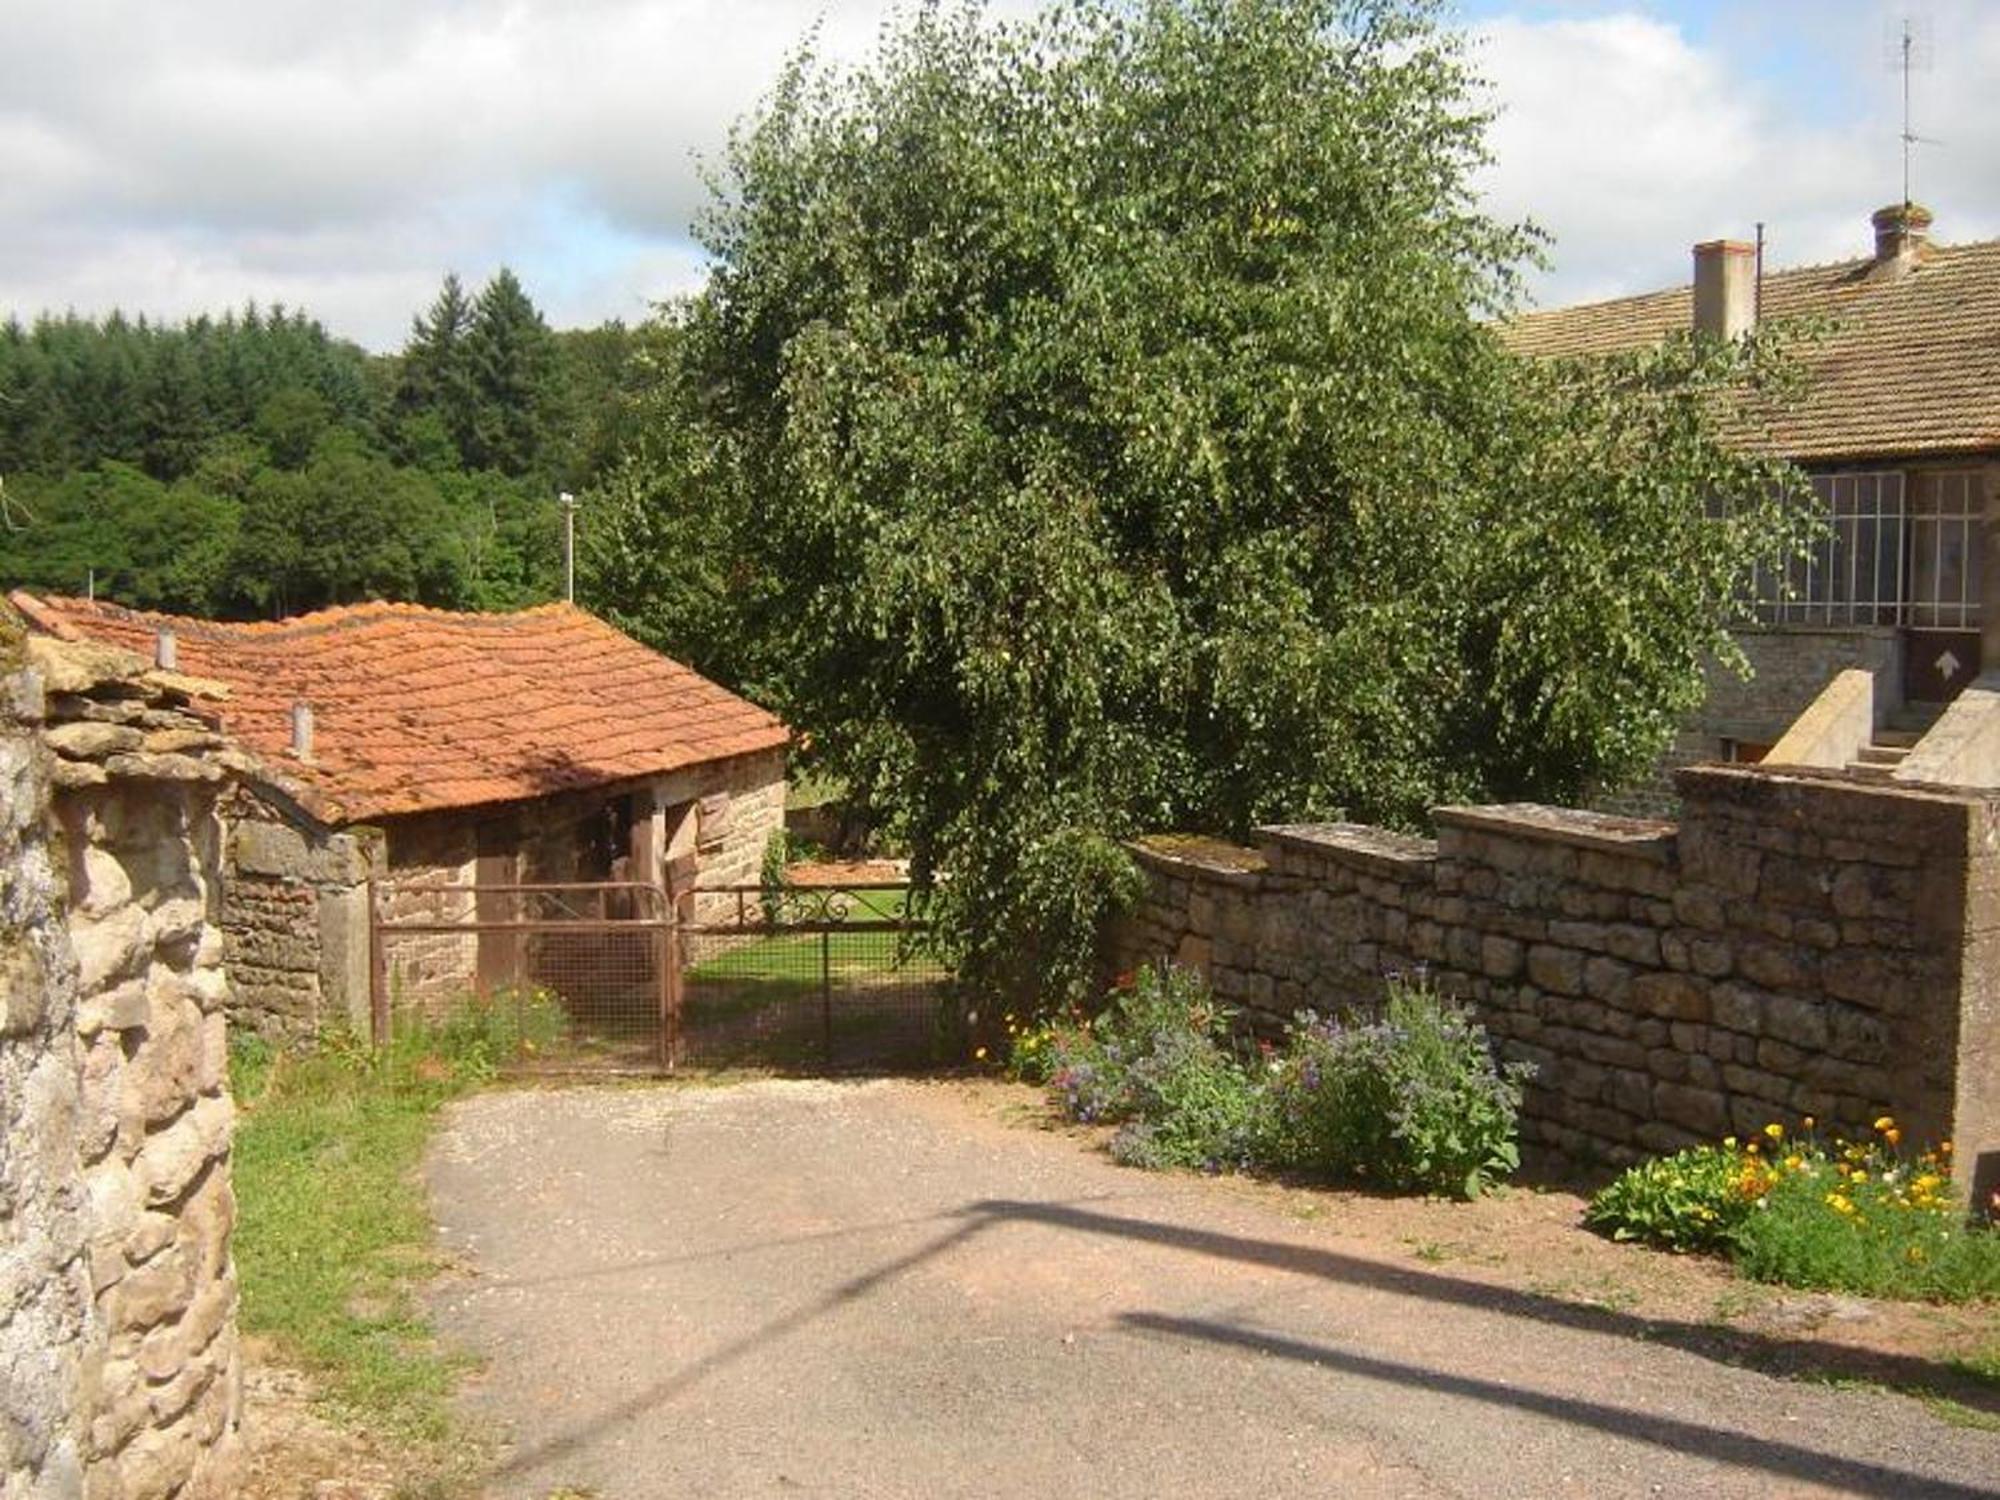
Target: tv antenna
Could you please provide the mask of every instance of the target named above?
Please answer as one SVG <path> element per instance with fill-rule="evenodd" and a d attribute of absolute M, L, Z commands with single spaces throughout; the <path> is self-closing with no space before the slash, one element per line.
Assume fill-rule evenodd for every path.
<path fill-rule="evenodd" d="M 1913 72 L 1929 72 L 1934 63 L 1934 43 L 1930 17 L 1926 15 L 1904 16 L 1900 22 L 1891 25 L 1885 38 L 1885 51 L 1890 68 L 1900 71 L 1902 90 L 1902 127 L 1900 133 L 1902 152 L 1902 202 L 1911 203 L 1911 146 L 1918 144 L 1941 145 L 1941 141 L 1913 133 L 1911 100 Z"/>

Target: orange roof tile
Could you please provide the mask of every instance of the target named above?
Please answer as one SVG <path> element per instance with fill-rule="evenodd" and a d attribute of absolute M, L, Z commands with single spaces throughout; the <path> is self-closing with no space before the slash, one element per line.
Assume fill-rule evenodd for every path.
<path fill-rule="evenodd" d="M 537 797 L 553 791 L 647 776 L 784 745 L 789 733 L 779 719 L 571 605 L 553 604 L 509 614 L 466 614 L 377 602 L 268 623 L 224 623 L 137 611 L 112 604 L 15 592 L 9 598 L 38 630 L 100 641 L 152 656 L 159 628 L 173 629 L 180 672 L 229 685 L 229 699 L 209 706 L 232 738 L 298 787 L 309 812 L 331 824 Z M 301 699 L 313 707 L 313 759 L 304 763 L 290 753 L 292 704 Z"/>
<path fill-rule="evenodd" d="M 1974 453 L 2000 449 L 2000 240 L 1929 248 L 1921 261 L 1899 276 L 1872 275 L 1874 260 L 1767 272 L 1761 291 L 1761 315 L 1766 323 L 1821 317 L 1832 323 L 1830 335 L 1802 355 L 1811 383 L 1803 403 L 1770 418 L 1766 450 L 1801 461 L 1945 453 Z M 1692 288 L 1685 286 L 1606 302 L 1530 312 L 1502 325 L 1499 336 L 1516 352 L 1538 356 L 1590 356 L 1641 349 L 1692 323 Z"/>

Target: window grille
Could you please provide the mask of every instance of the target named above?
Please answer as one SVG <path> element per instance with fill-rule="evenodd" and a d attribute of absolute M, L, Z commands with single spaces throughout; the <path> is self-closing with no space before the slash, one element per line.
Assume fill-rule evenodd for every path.
<path fill-rule="evenodd" d="M 1975 470 L 1916 474 L 1910 509 L 1911 589 L 1906 623 L 1917 628 L 1954 629 L 1976 628 L 1980 620 L 1980 519 L 1982 507 L 1980 476 Z"/>
<path fill-rule="evenodd" d="M 1759 569 L 1755 617 L 1766 623 L 1889 625 L 1900 622 L 1908 536 L 1903 474 L 1896 470 L 1813 476 L 1811 490 L 1830 529 L 1804 556 L 1793 558 L 1782 570 Z"/>
<path fill-rule="evenodd" d="M 1759 569 L 1755 581 L 1754 617 L 1762 623 L 1969 629 L 1979 626 L 1982 488 L 1978 471 L 1925 472 L 1907 476 L 1900 470 L 1813 475 L 1810 488 L 1829 532 L 1781 569 Z"/>

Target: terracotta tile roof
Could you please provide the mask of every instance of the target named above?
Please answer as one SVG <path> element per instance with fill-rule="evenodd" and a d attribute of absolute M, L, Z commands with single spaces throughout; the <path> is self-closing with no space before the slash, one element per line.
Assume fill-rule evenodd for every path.
<path fill-rule="evenodd" d="M 330 824 L 536 797 L 554 791 L 650 775 L 784 745 L 789 733 L 776 717 L 624 635 L 582 609 L 560 603 L 509 614 L 465 614 L 377 602 L 270 623 L 222 623 L 134 611 L 113 604 L 15 593 L 10 598 L 35 627 L 55 635 L 102 641 L 152 656 L 158 629 L 173 628 L 180 672 L 228 685 L 228 700 L 209 705 L 233 739 L 298 788 L 309 812 Z M 290 753 L 292 704 L 301 698 L 313 706 L 313 759 L 304 763 Z"/>
<path fill-rule="evenodd" d="M 1871 276 L 1872 259 L 1777 271 L 1764 276 L 1761 314 L 1767 323 L 1810 317 L 1830 320 L 1831 334 L 1804 357 L 1813 381 L 1803 404 L 1770 420 L 1769 450 L 1803 461 L 2000 450 L 2000 240 L 1932 248 L 1920 263 L 1899 277 Z M 1500 336 L 1515 351 L 1538 356 L 1586 356 L 1642 349 L 1692 322 L 1692 290 L 1686 286 L 1607 302 L 1526 313 L 1502 327 Z"/>

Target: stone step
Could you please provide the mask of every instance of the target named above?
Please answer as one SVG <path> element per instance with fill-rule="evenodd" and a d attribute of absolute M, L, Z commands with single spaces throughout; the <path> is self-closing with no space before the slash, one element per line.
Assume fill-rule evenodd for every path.
<path fill-rule="evenodd" d="M 1872 738 L 1875 746 L 1905 749 L 1913 747 L 1923 736 L 1926 731 L 1921 729 L 1899 729 L 1886 727 L 1877 730 Z"/>
<path fill-rule="evenodd" d="M 1846 768 L 1853 777 L 1870 781 L 1889 782 L 1894 769 L 1893 765 L 1855 760 Z"/>
<path fill-rule="evenodd" d="M 1902 763 L 1908 755 L 1908 747 L 1894 744 L 1883 744 L 1879 739 L 1859 751 L 1857 760 L 1859 764 L 1892 768 Z"/>

